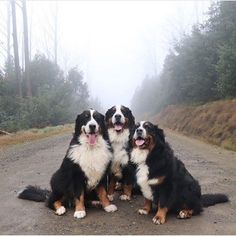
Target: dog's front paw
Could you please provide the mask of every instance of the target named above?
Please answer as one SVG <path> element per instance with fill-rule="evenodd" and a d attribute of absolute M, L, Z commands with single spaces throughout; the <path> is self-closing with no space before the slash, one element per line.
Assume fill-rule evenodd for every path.
<path fill-rule="evenodd" d="M 75 211 L 74 213 L 74 217 L 80 219 L 84 218 L 86 215 L 86 211 L 85 210 L 81 210 L 79 211 Z"/>
<path fill-rule="evenodd" d="M 138 210 L 138 213 L 142 215 L 147 215 L 149 212 L 145 209 L 142 208 Z"/>
<path fill-rule="evenodd" d="M 193 211 L 191 210 L 182 210 L 178 213 L 180 214 L 176 217 L 179 219 L 186 219 L 191 218 Z"/>
<path fill-rule="evenodd" d="M 62 206 L 58 208 L 55 212 L 56 214 L 60 216 L 61 215 L 65 214 L 66 210 L 64 206 Z"/>
<path fill-rule="evenodd" d="M 163 217 L 156 215 L 152 220 L 154 224 L 156 224 L 161 225 L 159 224 L 164 224 L 166 220 L 165 217 Z"/>
<path fill-rule="evenodd" d="M 109 200 L 109 201 L 113 201 L 114 199 L 114 194 L 109 194 L 111 195 L 107 195 L 107 196 Z"/>
<path fill-rule="evenodd" d="M 127 201 L 131 200 L 130 196 L 123 194 L 120 196 L 120 200 Z"/>
<path fill-rule="evenodd" d="M 117 211 L 117 209 L 116 205 L 112 204 L 109 205 L 103 209 L 107 212 L 113 212 Z"/>

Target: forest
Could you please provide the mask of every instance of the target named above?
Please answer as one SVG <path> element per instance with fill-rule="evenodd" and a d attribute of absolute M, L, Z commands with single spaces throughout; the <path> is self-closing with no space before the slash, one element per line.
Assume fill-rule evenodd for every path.
<path fill-rule="evenodd" d="M 58 125 L 73 122 L 77 114 L 84 109 L 88 107 L 89 103 L 89 94 L 87 84 L 83 80 L 83 74 L 76 67 L 69 70 L 67 74 L 65 75 L 58 65 L 48 59 L 43 55 L 36 55 L 29 65 L 29 73 L 31 93 L 27 94 L 26 78 L 24 71 L 22 74 L 22 79 L 20 88 L 22 93 L 19 93 L 19 87 L 14 72 L 15 70 L 13 60 L 6 64 L 4 73 L 0 79 L 0 128 L 10 132 L 22 129 L 28 129 L 33 127 L 40 128 L 51 125 Z"/>
<path fill-rule="evenodd" d="M 168 105 L 197 105 L 218 100 L 236 98 L 236 6 L 236 2 L 216 2 L 212 4 L 208 12 L 208 18 L 204 23 L 193 26 L 191 34 L 186 34 L 173 45 L 173 49 L 171 49 L 166 57 L 162 71 L 158 76 L 152 77 L 148 76 L 143 80 L 142 85 L 137 88 L 132 99 L 132 107 L 137 115 L 146 114 L 156 114 Z"/>
<path fill-rule="evenodd" d="M 9 8 L 6 34 L 7 42 L 5 66 L 0 69 L 0 130 L 11 132 L 35 127 L 41 128 L 49 125 L 53 126 L 73 122 L 77 113 L 90 106 L 103 111 L 99 100 L 92 97 L 82 69 L 77 66 L 71 66 L 67 71 L 63 70 L 57 60 L 58 36 L 56 28 L 57 19 L 55 17 L 55 28 L 52 33 L 53 42 L 53 48 L 50 48 L 51 58 L 39 51 L 35 55 L 29 56 L 29 38 L 26 0 L 18 1 L 11 0 L 9 4 Z M 173 44 L 166 57 L 161 72 L 155 76 L 146 76 L 141 84 L 134 92 L 131 103 L 134 114 L 141 117 L 145 114 L 155 115 L 168 105 L 198 105 L 213 101 L 236 98 L 236 2 L 214 2 L 209 9 L 206 21 L 193 25 L 191 33 L 186 33 Z M 23 28 L 23 46 L 19 44 L 18 31 L 19 27 Z M 21 22 L 17 21 L 16 12 L 16 6 L 18 10 L 18 17 L 23 18 Z M 12 40 L 12 48 L 14 53 L 10 53 L 10 44 Z M 23 48 L 23 54 L 19 53 L 19 47 Z M 111 77 L 110 85 L 115 87 Z"/>
<path fill-rule="evenodd" d="M 53 35 L 54 39 L 54 56 L 53 60 L 40 53 L 35 54 L 32 60 L 30 60 L 29 51 L 29 39 L 26 4 L 26 0 L 21 1 L 8 1 L 8 14 L 6 38 L 7 38 L 7 58 L 3 69 L 0 68 L 0 130 L 11 132 L 34 127 L 39 128 L 69 123 L 73 122 L 78 113 L 90 105 L 96 107 L 97 102 L 89 96 L 88 84 L 84 82 L 83 73 L 77 66 L 73 67 L 66 72 L 61 69 L 57 62 L 57 43 L 58 39 L 56 30 Z M 19 42 L 17 30 L 23 21 L 24 33 L 24 52 L 21 65 L 20 64 Z M 16 14 L 16 7 L 18 7 L 20 14 L 22 18 L 22 22 L 17 21 Z M 11 56 L 10 49 L 11 36 L 13 36 L 13 44 L 14 54 Z"/>

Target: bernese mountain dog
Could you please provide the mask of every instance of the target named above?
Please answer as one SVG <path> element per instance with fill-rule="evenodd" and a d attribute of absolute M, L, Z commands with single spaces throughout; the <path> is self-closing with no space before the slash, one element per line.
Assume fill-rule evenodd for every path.
<path fill-rule="evenodd" d="M 51 191 L 43 190 L 37 187 L 29 186 L 18 195 L 19 198 L 37 201 L 46 201 L 49 208 L 54 209 L 57 215 L 63 215 L 66 211 L 66 206 L 72 203 L 75 207 L 74 218 L 83 218 L 86 216 L 85 203 L 90 200 L 97 200 L 93 197 L 97 197 L 106 212 L 113 212 L 117 210 L 116 206 L 110 203 L 108 198 L 106 189 L 107 185 L 107 176 L 112 158 L 112 148 L 110 144 L 108 133 L 105 124 L 104 116 L 98 112 L 92 109 L 83 112 L 77 116 L 75 127 L 75 131 L 69 147 L 60 167 L 53 175 L 50 182 L 51 187 Z"/>
<path fill-rule="evenodd" d="M 136 173 L 137 181 L 145 199 L 143 208 L 139 209 L 139 214 L 147 215 L 152 210 L 152 203 L 156 204 L 158 209 L 153 219 L 153 223 L 158 224 L 165 224 L 167 212 L 171 211 L 177 213 L 177 218 L 182 219 L 190 218 L 193 215 L 199 214 L 203 209 L 205 207 L 228 201 L 228 197 L 223 194 L 201 194 L 201 188 L 198 182 L 188 171 L 182 161 L 175 156 L 172 149 L 165 140 L 164 131 L 157 126 L 149 122 L 141 121 L 135 125 L 133 132 L 131 133 L 129 143 L 132 149 L 131 154 L 131 161 L 137 165 Z"/>
<path fill-rule="evenodd" d="M 117 181 L 121 183 L 122 190 L 122 194 L 120 196 L 120 200 L 131 200 L 132 188 L 135 181 L 135 170 L 134 165 L 131 164 L 129 154 L 127 147 L 128 147 L 128 141 L 131 129 L 135 126 L 135 119 L 130 109 L 122 105 L 116 105 L 107 110 L 105 117 L 106 124 L 108 131 L 109 136 L 113 150 L 113 158 L 111 166 L 111 173 L 110 184 L 108 190 L 108 198 L 112 201 L 114 197 L 114 192 Z"/>

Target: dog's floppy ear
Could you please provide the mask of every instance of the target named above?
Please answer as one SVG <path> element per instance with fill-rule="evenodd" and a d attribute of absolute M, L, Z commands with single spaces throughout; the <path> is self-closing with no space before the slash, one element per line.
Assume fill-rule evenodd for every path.
<path fill-rule="evenodd" d="M 133 138 L 135 131 L 135 123 L 130 129 L 128 140 L 128 149 L 126 150 L 130 150 L 133 146 Z"/>
<path fill-rule="evenodd" d="M 82 113 L 80 114 L 78 114 L 76 120 L 75 121 L 75 125 L 74 136 L 78 137 L 79 136 L 81 132 L 82 120 Z"/>
<path fill-rule="evenodd" d="M 101 125 L 101 131 L 102 135 L 105 140 L 109 140 L 108 129 L 107 131 L 106 120 L 106 115 L 104 116 L 103 114 L 99 113 L 101 117 L 101 122 L 102 120 L 100 127 Z"/>
<path fill-rule="evenodd" d="M 129 113 L 129 117 L 130 125 L 131 126 L 133 127 L 135 124 L 135 118 L 132 113 L 132 111 L 128 108 Z"/>
<path fill-rule="evenodd" d="M 108 121 L 109 117 L 108 119 L 110 112 L 111 114 L 113 106 L 112 108 L 108 109 L 105 114 L 105 122 L 109 122 Z"/>
<path fill-rule="evenodd" d="M 158 125 L 155 125 L 155 132 L 157 136 L 157 137 L 164 146 L 165 143 L 165 138 L 164 131 L 162 129 L 158 128 Z"/>
<path fill-rule="evenodd" d="M 101 126 L 102 130 L 106 129 L 105 118 L 105 116 L 103 114 L 99 113 L 101 121 Z"/>
<path fill-rule="evenodd" d="M 132 127 L 135 125 L 135 117 L 133 115 L 131 110 L 127 107 L 123 106 L 124 107 L 127 109 L 129 121 L 129 126 Z"/>

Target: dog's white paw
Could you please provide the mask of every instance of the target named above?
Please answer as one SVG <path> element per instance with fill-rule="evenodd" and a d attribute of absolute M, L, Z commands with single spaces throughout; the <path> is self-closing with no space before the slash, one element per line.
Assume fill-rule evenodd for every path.
<path fill-rule="evenodd" d="M 114 199 L 114 194 L 110 194 L 112 195 L 107 195 L 107 196 L 109 200 L 109 201 L 113 201 Z"/>
<path fill-rule="evenodd" d="M 191 210 L 181 210 L 178 215 L 177 218 L 180 219 L 186 219 L 191 218 L 193 211 Z"/>
<path fill-rule="evenodd" d="M 64 206 L 62 206 L 58 208 L 55 212 L 57 215 L 61 215 L 65 214 L 66 210 Z"/>
<path fill-rule="evenodd" d="M 156 224 L 160 225 L 161 223 L 160 219 L 155 217 L 152 219 L 152 220 L 154 224 Z"/>
<path fill-rule="evenodd" d="M 148 214 L 147 210 L 143 209 L 139 209 L 138 212 L 139 214 L 143 215 L 147 215 Z"/>
<path fill-rule="evenodd" d="M 85 217 L 86 215 L 86 214 L 85 210 L 80 210 L 82 211 L 75 211 L 74 213 L 74 217 L 80 219 Z"/>
<path fill-rule="evenodd" d="M 99 201 L 91 201 L 91 205 L 95 207 L 97 207 L 101 206 L 101 202 Z"/>
<path fill-rule="evenodd" d="M 185 211 L 180 211 L 179 214 L 179 218 L 183 219 L 187 217 L 187 216 Z"/>
<path fill-rule="evenodd" d="M 130 197 L 124 194 L 123 193 L 120 197 L 120 201 L 121 200 L 125 201 L 130 200 Z"/>
<path fill-rule="evenodd" d="M 166 218 L 162 216 L 154 216 L 152 220 L 154 224 L 156 224 L 160 225 L 165 223 L 166 222 Z"/>
<path fill-rule="evenodd" d="M 116 205 L 112 204 L 109 205 L 103 209 L 107 212 L 113 212 L 117 211 L 117 209 Z"/>

